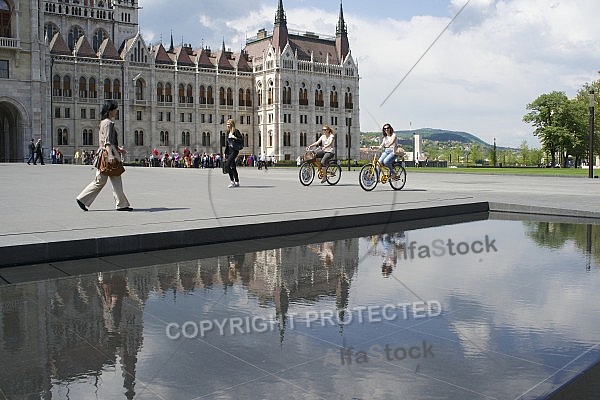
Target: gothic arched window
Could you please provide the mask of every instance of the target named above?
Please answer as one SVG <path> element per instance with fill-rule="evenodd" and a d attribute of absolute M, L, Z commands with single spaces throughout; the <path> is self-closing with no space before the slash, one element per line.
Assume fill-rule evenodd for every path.
<path fill-rule="evenodd" d="M 4 0 L 0 0 L 0 37 L 11 37 L 11 9 L 8 3 Z"/>

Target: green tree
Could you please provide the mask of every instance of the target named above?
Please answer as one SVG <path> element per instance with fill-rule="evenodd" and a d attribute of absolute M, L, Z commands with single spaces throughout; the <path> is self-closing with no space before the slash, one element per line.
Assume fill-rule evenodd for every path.
<path fill-rule="evenodd" d="M 536 128 L 533 134 L 540 138 L 543 149 L 550 153 L 552 166 L 556 164 L 556 157 L 557 153 L 566 147 L 568 148 L 572 147 L 572 136 L 568 128 L 570 116 L 569 100 L 564 92 L 555 92 L 541 95 L 525 108 L 530 111 L 523 117 L 523 121 L 531 124 Z"/>
<path fill-rule="evenodd" d="M 535 165 L 539 166 L 543 157 L 543 151 L 540 149 L 531 149 L 529 153 L 529 165 Z"/>
<path fill-rule="evenodd" d="M 574 100 L 578 102 L 582 116 L 580 117 L 581 121 L 580 131 L 575 144 L 578 155 L 583 159 L 588 159 L 589 147 L 589 91 L 593 89 L 595 93 L 594 98 L 594 129 L 595 133 L 594 138 L 594 154 L 598 154 L 600 145 L 600 134 L 598 134 L 600 127 L 600 119 L 598 116 L 600 101 L 600 79 L 591 83 L 585 83 L 577 93 Z"/>
<path fill-rule="evenodd" d="M 480 143 L 476 143 L 471 145 L 471 153 L 469 157 L 470 161 L 476 164 L 482 164 L 485 162 L 483 161 L 484 155 L 483 147 Z"/>
<path fill-rule="evenodd" d="M 520 146 L 519 145 L 518 158 L 518 163 L 523 166 L 526 166 L 530 164 L 530 150 L 529 148 L 526 140 L 523 140 Z"/>

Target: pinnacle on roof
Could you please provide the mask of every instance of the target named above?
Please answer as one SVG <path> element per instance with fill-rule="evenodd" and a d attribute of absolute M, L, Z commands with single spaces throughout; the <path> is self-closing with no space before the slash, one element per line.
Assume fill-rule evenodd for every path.
<path fill-rule="evenodd" d="M 340 0 L 340 10 L 339 17 L 336 29 L 336 47 L 337 55 L 339 59 L 340 63 L 343 63 L 349 53 L 349 44 L 347 30 L 343 14 L 342 0 Z"/>
<path fill-rule="evenodd" d="M 340 0 L 340 8 L 339 19 L 336 28 L 336 35 L 348 34 L 347 33 L 347 28 L 344 19 L 343 12 L 342 1 Z"/>
<path fill-rule="evenodd" d="M 274 48 L 278 49 L 282 52 L 288 42 L 288 33 L 285 14 L 282 0 L 279 0 L 277 13 L 275 19 L 272 41 L 272 44 Z"/>
<path fill-rule="evenodd" d="M 275 18 L 275 25 L 284 24 L 286 24 L 286 18 L 285 13 L 283 8 L 283 4 L 282 0 L 279 0 L 277 12 Z"/>

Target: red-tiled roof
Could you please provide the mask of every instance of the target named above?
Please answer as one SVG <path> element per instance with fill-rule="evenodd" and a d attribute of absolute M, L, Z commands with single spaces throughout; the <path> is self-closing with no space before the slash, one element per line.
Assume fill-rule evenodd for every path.
<path fill-rule="evenodd" d="M 195 65 L 193 61 L 190 58 L 185 48 L 180 46 L 175 49 L 175 53 L 177 56 L 177 64 L 180 65 L 189 66 L 193 66 Z"/>
<path fill-rule="evenodd" d="M 271 37 L 268 37 L 261 40 L 253 42 L 247 45 L 244 50 L 250 56 L 253 61 L 262 60 L 263 55 L 264 51 L 268 48 L 271 42 Z"/>
<path fill-rule="evenodd" d="M 134 37 L 132 37 L 124 41 L 121 45 L 119 49 L 119 53 L 121 56 L 121 58 L 125 59 L 126 54 L 125 54 L 133 45 L 136 40 L 137 36 L 137 35 Z"/>
<path fill-rule="evenodd" d="M 197 52 L 197 62 L 199 67 L 210 68 L 214 68 L 214 66 L 213 62 L 211 62 L 209 55 L 210 55 L 210 51 L 206 49 L 202 49 L 198 54 Z"/>
<path fill-rule="evenodd" d="M 64 55 L 71 55 L 71 52 L 69 48 L 59 32 L 56 32 L 49 43 L 49 47 L 51 54 Z"/>
<path fill-rule="evenodd" d="M 74 51 L 75 55 L 79 56 L 80 57 L 88 57 L 93 58 L 97 57 L 97 55 L 94 51 L 84 35 L 79 38 L 75 46 Z"/>
<path fill-rule="evenodd" d="M 227 56 L 227 52 L 222 50 L 221 50 L 217 56 L 217 64 L 219 69 L 234 69 L 230 61 Z"/>
<path fill-rule="evenodd" d="M 114 45 L 114 44 L 110 38 L 105 38 L 99 48 L 98 53 L 99 57 L 106 59 L 109 59 L 120 60 L 121 58 Z"/>
<path fill-rule="evenodd" d="M 251 72 L 253 68 L 249 65 L 246 54 L 242 51 L 238 56 L 236 60 L 235 65 L 236 65 L 238 70 L 241 71 Z"/>
<path fill-rule="evenodd" d="M 162 44 L 160 44 L 155 48 L 156 56 L 156 63 L 161 64 L 173 64 L 173 61 L 169 56 Z"/>
<path fill-rule="evenodd" d="M 316 62 L 325 63 L 329 56 L 329 64 L 340 64 L 341 62 L 337 55 L 337 50 L 334 41 L 297 35 L 290 35 L 290 45 L 295 52 L 297 51 L 299 61 L 300 60 L 311 60 L 311 52 L 313 55 L 313 60 Z"/>
<path fill-rule="evenodd" d="M 315 62 L 325 63 L 329 56 L 329 63 L 334 64 L 339 64 L 342 62 L 338 57 L 335 41 L 331 40 L 301 35 L 289 34 L 289 43 L 292 50 L 296 53 L 299 60 L 311 61 L 311 52 Z M 271 43 L 272 36 L 248 44 L 244 49 L 253 60 L 261 60 L 264 52 Z"/>

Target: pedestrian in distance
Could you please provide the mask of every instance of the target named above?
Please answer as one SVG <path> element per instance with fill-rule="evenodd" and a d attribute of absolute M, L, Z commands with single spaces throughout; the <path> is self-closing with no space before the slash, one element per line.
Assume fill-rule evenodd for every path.
<path fill-rule="evenodd" d="M 228 119 L 226 123 L 228 132 L 226 149 L 225 150 L 226 159 L 225 166 L 225 170 L 229 175 L 231 183 L 228 187 L 239 187 L 239 178 L 236 163 L 236 159 L 240 150 L 243 146 L 243 137 L 239 130 L 235 128 L 235 121 L 232 119 Z"/>
<path fill-rule="evenodd" d="M 35 154 L 34 165 L 36 165 L 38 160 L 40 161 L 41 165 L 45 165 L 43 157 L 43 152 L 41 138 L 37 140 L 35 147 Z"/>
<path fill-rule="evenodd" d="M 36 146 L 34 142 L 34 139 L 32 138 L 28 146 L 29 152 L 29 157 L 27 163 L 29 166 L 30 164 L 30 163 L 34 161 L 35 153 Z"/>
<path fill-rule="evenodd" d="M 113 195 L 116 200 L 116 211 L 134 211 L 123 191 L 121 176 L 108 176 L 100 173 L 99 164 L 99 159 L 95 164 L 97 169 L 96 174 L 93 180 L 76 198 L 77 203 L 83 211 L 87 211 L 109 179 L 110 179 L 113 189 Z M 102 154 L 102 149 L 109 151 L 111 146 L 117 149 L 120 155 L 126 150 L 119 146 L 117 133 L 114 122 L 118 108 L 118 103 L 114 100 L 107 100 L 104 104 L 101 111 L 101 119 L 99 131 L 99 150 L 96 154 Z"/>
<path fill-rule="evenodd" d="M 267 165 L 267 160 L 265 152 L 263 152 L 265 151 L 261 152 L 259 159 L 258 168 L 260 171 L 263 167 L 266 172 L 268 170 Z"/>

